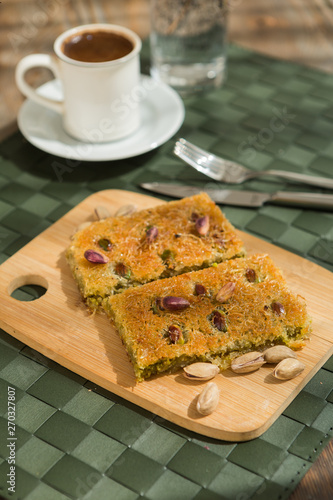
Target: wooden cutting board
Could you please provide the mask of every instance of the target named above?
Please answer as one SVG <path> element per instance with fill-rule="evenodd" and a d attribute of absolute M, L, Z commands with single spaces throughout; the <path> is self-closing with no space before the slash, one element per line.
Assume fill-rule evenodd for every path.
<path fill-rule="evenodd" d="M 155 206 L 163 202 L 153 197 L 118 190 L 105 190 L 90 196 L 0 266 L 0 299 L 1 303 L 0 326 L 11 335 L 60 364 L 108 390 L 181 426 L 204 435 L 223 440 L 242 441 L 254 438 L 262 434 L 277 418 L 330 356 L 333 352 L 333 309 L 331 301 L 333 285 L 333 274 L 309 261 L 245 233 L 239 232 L 249 253 L 268 253 L 283 271 L 291 288 L 307 299 L 309 312 L 313 319 L 313 335 L 307 345 L 297 356 L 305 363 L 306 369 L 301 375 L 289 381 L 279 381 L 272 376 L 273 367 L 268 365 L 253 373 L 239 376 L 228 370 L 220 374 L 214 379 L 220 390 L 220 401 L 217 410 L 210 416 L 199 416 L 195 409 L 196 398 L 205 384 L 186 380 L 181 373 L 160 376 L 148 381 L 136 383 L 133 370 L 117 333 L 103 313 L 90 315 L 82 303 L 80 296 L 65 259 L 65 250 L 75 229 L 81 222 L 94 219 L 93 213 L 96 206 L 105 205 L 113 213 L 122 205 L 133 203 L 142 208 Z M 40 298 L 30 302 L 22 302 L 11 297 L 11 293 L 17 288 L 27 284 L 43 285 L 48 291 Z"/>

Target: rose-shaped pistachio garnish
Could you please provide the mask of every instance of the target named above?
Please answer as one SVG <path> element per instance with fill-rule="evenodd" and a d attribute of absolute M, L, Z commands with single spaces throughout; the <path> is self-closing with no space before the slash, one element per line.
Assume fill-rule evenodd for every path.
<path fill-rule="evenodd" d="M 171 296 L 167 296 L 162 298 L 161 298 L 159 302 L 160 308 L 165 310 L 176 311 L 183 310 L 189 307 L 191 305 L 190 304 L 186 299 L 182 297 Z"/>
<path fill-rule="evenodd" d="M 87 260 L 92 263 L 102 264 L 106 264 L 109 260 L 107 257 L 100 253 L 94 250 L 90 249 L 89 249 L 84 252 L 84 256 L 86 259 Z"/>
<path fill-rule="evenodd" d="M 157 239 L 158 235 L 158 228 L 155 226 L 151 226 L 146 232 L 146 240 L 148 244 L 150 244 L 154 242 Z"/>
<path fill-rule="evenodd" d="M 202 285 L 202 284 L 199 283 L 195 284 L 195 294 L 199 296 L 201 295 L 205 295 L 207 292 L 206 288 Z"/>
<path fill-rule="evenodd" d="M 226 332 L 227 328 L 227 323 L 226 316 L 218 311 L 217 310 L 213 312 L 212 319 L 213 324 L 219 331 Z"/>
<path fill-rule="evenodd" d="M 285 314 L 285 310 L 283 305 L 279 302 L 274 302 L 271 304 L 271 308 L 276 315 L 279 316 L 283 314 Z"/>
<path fill-rule="evenodd" d="M 196 229 L 199 234 L 199 235 L 203 236 L 207 234 L 209 230 L 210 223 L 209 222 L 209 217 L 207 214 L 206 216 L 200 217 L 196 220 L 195 225 Z"/>
<path fill-rule="evenodd" d="M 234 293 L 236 285 L 232 282 L 228 282 L 219 290 L 215 297 L 218 302 L 223 303 L 227 301 Z"/>
<path fill-rule="evenodd" d="M 254 269 L 248 268 L 247 270 L 246 268 L 245 277 L 246 277 L 248 281 L 252 283 L 256 281 L 256 273 Z"/>
<path fill-rule="evenodd" d="M 102 249 L 106 251 L 110 251 L 112 248 L 112 244 L 109 240 L 105 238 L 101 238 L 98 242 L 98 244 Z"/>

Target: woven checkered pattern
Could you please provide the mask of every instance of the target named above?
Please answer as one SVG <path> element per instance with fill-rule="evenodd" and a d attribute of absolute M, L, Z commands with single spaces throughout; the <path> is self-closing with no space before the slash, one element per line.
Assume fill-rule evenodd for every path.
<path fill-rule="evenodd" d="M 182 429 L 112 394 L 56 364 L 2 331 L 0 341 L 0 496 L 30 500 L 59 500 L 74 499 L 97 500 L 134 500 L 139 498 L 153 500 L 286 499 L 333 435 L 333 357 L 325 364 L 267 432 L 255 440 L 239 444 L 209 439 Z M 239 161 L 251 169 L 275 168 L 333 177 L 333 76 L 288 63 L 278 61 L 235 47 L 230 47 L 227 82 L 223 88 L 202 96 L 186 99 L 186 120 L 176 137 L 183 136 L 200 146 L 227 158 Z M 87 196 L 99 190 L 116 188 L 140 192 L 139 183 L 153 181 L 173 181 L 207 187 L 218 186 L 180 161 L 172 152 L 175 137 L 156 150 L 132 159 L 101 163 L 77 162 L 54 157 L 36 149 L 16 133 L 0 145 L 0 264 Z M 259 209 L 223 207 L 223 211 L 236 227 L 293 252 L 329 269 L 333 270 L 333 213 L 266 205 Z M 7 425 L 7 396 L 9 386 L 16 390 L 16 494 L 10 497 L 6 483 L 8 470 Z M 272 192 L 279 189 L 309 190 L 262 178 L 237 187 Z M 40 295 L 39 287 L 27 286 L 15 292 L 18 300 L 32 300 Z M 143 53 L 143 70 L 148 64 Z"/>

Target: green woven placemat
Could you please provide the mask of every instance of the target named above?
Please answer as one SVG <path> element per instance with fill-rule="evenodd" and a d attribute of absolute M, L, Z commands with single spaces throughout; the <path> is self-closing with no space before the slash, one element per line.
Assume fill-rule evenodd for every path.
<path fill-rule="evenodd" d="M 333 357 L 329 360 L 272 426 L 261 437 L 246 443 L 221 442 L 186 431 L 98 387 L 63 368 L 1 331 L 0 340 L 0 493 L 3 497 L 30 500 L 103 499 L 130 500 L 141 498 L 152 500 L 286 499 L 333 435 Z M 295 65 L 278 61 L 232 46 L 229 52 L 228 79 L 223 89 L 186 100 L 186 119 L 177 136 L 183 136 L 201 146 L 254 169 L 277 168 L 332 177 L 333 142 L 333 76 Z M 54 157 L 36 149 L 16 133 L 0 145 L 0 264 L 88 195 L 101 189 L 116 188 L 141 192 L 138 183 L 158 180 L 191 183 L 201 186 L 217 185 L 185 165 L 172 154 L 174 138 L 156 150 L 132 159 L 101 163 L 78 162 Z M 222 208 L 235 226 L 307 258 L 311 261 L 333 270 L 333 213 L 266 205 L 260 209 Z M 8 431 L 8 386 L 15 395 L 15 493 L 10 494 Z M 238 187 L 266 191 L 281 189 L 307 190 L 303 187 L 291 187 L 280 181 L 255 180 Z M 15 293 L 18 300 L 32 300 L 40 295 L 39 287 L 25 287 Z M 147 64 L 143 53 L 143 69 Z"/>

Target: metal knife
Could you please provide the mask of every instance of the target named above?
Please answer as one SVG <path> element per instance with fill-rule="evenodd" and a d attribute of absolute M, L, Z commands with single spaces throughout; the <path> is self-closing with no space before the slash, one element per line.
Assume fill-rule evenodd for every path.
<path fill-rule="evenodd" d="M 315 208 L 333 210 L 333 195 L 329 194 L 300 192 L 278 191 L 274 193 L 266 193 L 253 191 L 216 189 L 210 188 L 206 189 L 193 186 L 156 182 L 150 183 L 141 183 L 140 186 L 145 189 L 153 192 L 177 198 L 192 196 L 201 192 L 206 192 L 216 203 L 228 205 L 248 207 L 259 207 L 267 203 L 292 206 L 299 206 L 313 209 Z"/>

